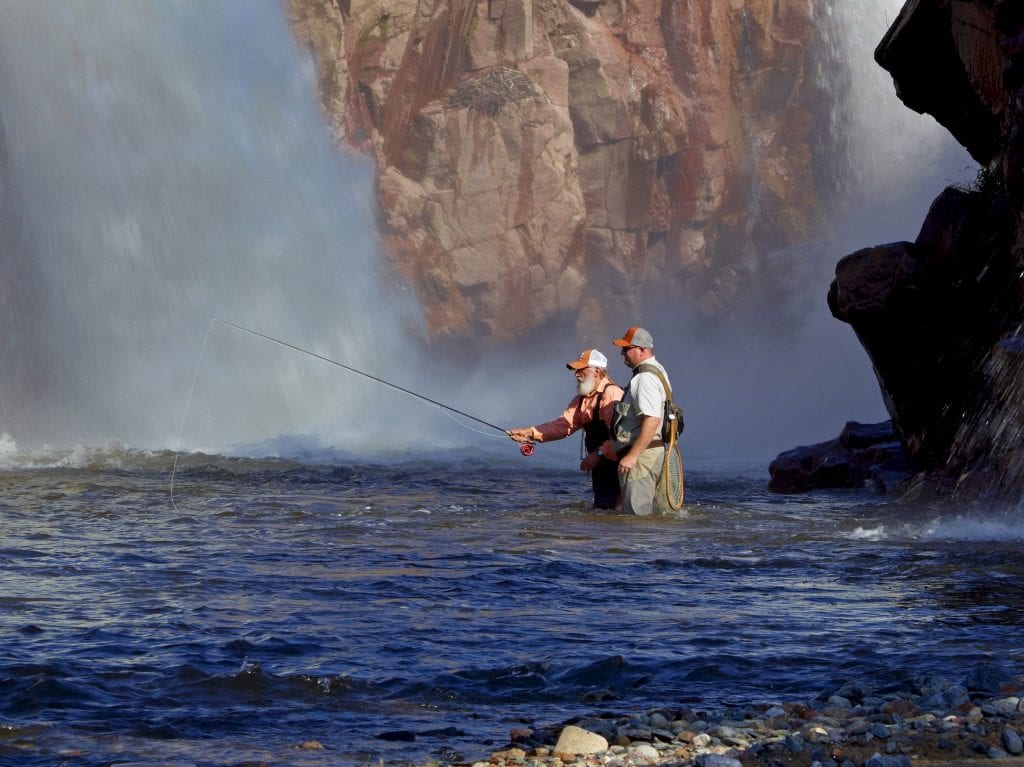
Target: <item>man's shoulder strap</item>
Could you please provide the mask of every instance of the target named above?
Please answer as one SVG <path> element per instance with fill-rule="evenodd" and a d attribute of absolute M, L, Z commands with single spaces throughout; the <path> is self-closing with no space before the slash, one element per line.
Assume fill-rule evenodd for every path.
<path fill-rule="evenodd" d="M 672 401 L 672 391 L 663 372 L 657 367 L 654 365 L 643 363 L 634 368 L 634 374 L 642 372 L 652 373 L 659 379 L 662 384 L 668 400 Z"/>
<path fill-rule="evenodd" d="M 613 387 L 620 392 L 624 393 L 624 388 L 609 378 L 608 382 L 602 391 L 602 393 L 607 393 L 609 388 Z"/>

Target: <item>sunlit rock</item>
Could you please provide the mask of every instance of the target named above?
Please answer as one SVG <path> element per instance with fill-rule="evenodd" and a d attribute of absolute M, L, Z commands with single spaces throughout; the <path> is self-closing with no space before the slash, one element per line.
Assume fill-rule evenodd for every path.
<path fill-rule="evenodd" d="M 608 742 L 603 736 L 573 725 L 568 725 L 563 729 L 553 750 L 554 755 L 564 758 L 571 758 L 577 755 L 588 755 L 607 751 L 609 746 Z"/>
<path fill-rule="evenodd" d="M 384 249 L 419 295 L 431 334 L 442 337 L 518 338 L 559 318 L 571 317 L 587 333 L 600 332 L 611 295 L 615 312 L 636 310 L 652 298 L 673 297 L 708 315 L 726 311 L 743 289 L 750 265 L 777 249 L 805 238 L 823 219 L 815 172 L 816 130 L 825 128 L 813 63 L 816 21 L 804 0 L 723 4 L 692 0 L 582 0 L 572 3 L 543 0 L 449 0 L 428 6 L 405 0 L 370 0 L 334 3 L 324 0 L 289 0 L 288 9 L 298 38 L 314 53 L 321 101 L 341 143 L 374 157 L 379 173 L 378 199 Z M 493 72 L 521 73 L 537 94 L 499 109 L 473 109 L 450 95 Z"/>

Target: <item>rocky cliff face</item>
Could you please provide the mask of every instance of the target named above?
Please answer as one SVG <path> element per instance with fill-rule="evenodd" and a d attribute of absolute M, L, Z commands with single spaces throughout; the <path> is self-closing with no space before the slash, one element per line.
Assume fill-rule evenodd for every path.
<path fill-rule="evenodd" d="M 916 240 L 871 247 L 849 255 L 838 264 L 828 300 L 833 314 L 853 327 L 872 360 L 888 407 L 914 468 L 955 488 L 1019 496 L 1024 470 L 1024 347 L 1019 336 L 1024 315 L 1024 5 L 1014 0 L 909 0 L 876 50 L 876 61 L 893 75 L 899 97 L 911 108 L 932 115 L 960 141 L 983 167 L 973 188 L 948 188 L 934 201 Z"/>
<path fill-rule="evenodd" d="M 709 314 L 719 311 L 741 287 L 743 268 L 772 250 L 803 239 L 821 221 L 821 205 L 813 177 L 815 105 L 821 103 L 809 66 L 814 25 L 807 0 L 753 0 L 711 3 L 697 0 L 287 0 L 293 28 L 315 54 L 321 100 L 341 142 L 372 155 L 378 167 L 378 196 L 383 244 L 396 266 L 417 290 L 431 332 L 438 337 L 512 339 L 555 321 L 578 326 L 583 334 L 601 332 L 607 304 L 628 313 L 649 295 L 682 297 Z"/>

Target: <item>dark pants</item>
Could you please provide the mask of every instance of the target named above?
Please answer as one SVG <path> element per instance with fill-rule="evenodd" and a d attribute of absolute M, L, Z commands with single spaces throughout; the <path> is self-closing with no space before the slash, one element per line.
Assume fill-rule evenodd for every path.
<path fill-rule="evenodd" d="M 603 457 L 591 473 L 592 483 L 594 494 L 594 508 L 601 509 L 615 509 L 620 493 L 620 488 L 617 463 Z"/>

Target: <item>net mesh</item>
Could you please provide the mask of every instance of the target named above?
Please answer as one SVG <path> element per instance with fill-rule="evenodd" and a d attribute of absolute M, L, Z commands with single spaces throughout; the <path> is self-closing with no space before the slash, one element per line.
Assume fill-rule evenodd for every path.
<path fill-rule="evenodd" d="M 681 510 L 684 500 L 684 481 L 682 460 L 676 439 L 676 425 L 673 421 L 669 442 L 666 448 L 661 483 L 663 487 L 666 501 L 673 510 Z"/>
<path fill-rule="evenodd" d="M 681 509 L 684 499 L 684 487 L 682 462 L 678 447 L 674 446 L 666 451 L 664 468 L 663 472 L 666 500 L 671 508 L 675 510 Z"/>

